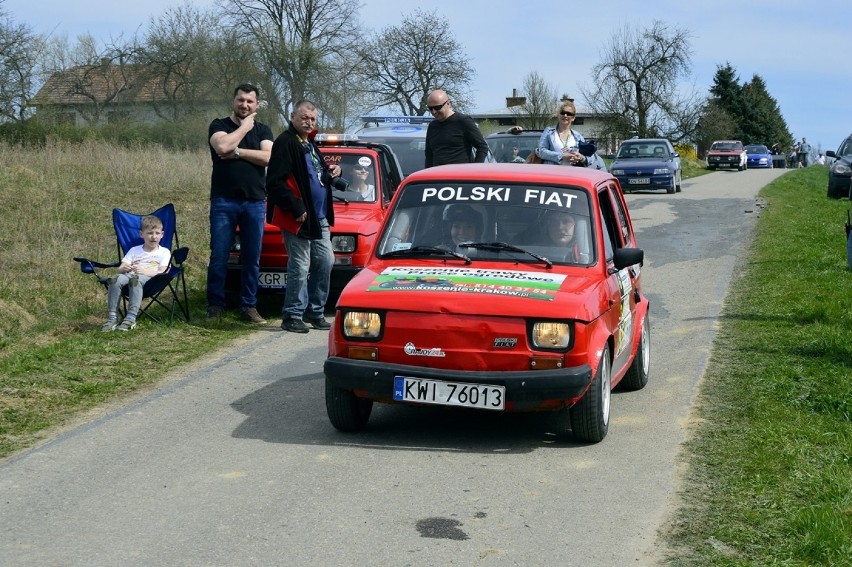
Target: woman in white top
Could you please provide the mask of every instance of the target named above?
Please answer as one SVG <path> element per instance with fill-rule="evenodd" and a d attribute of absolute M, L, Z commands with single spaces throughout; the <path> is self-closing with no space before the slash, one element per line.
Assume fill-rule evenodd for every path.
<path fill-rule="evenodd" d="M 579 152 L 579 145 L 586 142 L 582 136 L 571 128 L 576 115 L 576 110 L 573 99 L 563 99 L 557 110 L 557 117 L 558 121 L 556 126 L 545 128 L 540 138 L 536 153 L 545 163 L 550 164 L 581 166 L 589 165 L 589 159 Z"/>

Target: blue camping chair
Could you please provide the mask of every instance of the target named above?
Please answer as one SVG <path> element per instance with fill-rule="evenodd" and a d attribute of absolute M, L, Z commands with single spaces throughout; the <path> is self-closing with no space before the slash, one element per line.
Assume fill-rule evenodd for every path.
<path fill-rule="evenodd" d="M 171 260 L 168 270 L 149 279 L 143 286 L 143 300 L 138 316 L 146 315 L 156 322 L 163 323 L 162 318 L 151 313 L 150 309 L 155 303 L 169 312 L 168 325 L 173 323 L 176 311 L 187 323 L 190 318 L 183 265 L 187 258 L 189 251 L 188 247 L 180 247 L 176 225 L 176 215 L 174 205 L 170 203 L 151 213 L 162 221 L 164 235 L 159 245 L 171 250 Z M 117 242 L 118 260 L 111 263 L 102 263 L 80 257 L 74 257 L 74 261 L 79 262 L 81 271 L 95 276 L 98 282 L 106 288 L 109 284 L 107 275 L 102 275 L 98 270 L 119 267 L 121 260 L 130 248 L 144 243 L 139 235 L 143 214 L 135 214 L 116 208 L 113 211 L 113 225 L 116 235 Z M 127 287 L 125 287 L 120 308 L 122 317 L 126 313 L 127 301 Z"/>

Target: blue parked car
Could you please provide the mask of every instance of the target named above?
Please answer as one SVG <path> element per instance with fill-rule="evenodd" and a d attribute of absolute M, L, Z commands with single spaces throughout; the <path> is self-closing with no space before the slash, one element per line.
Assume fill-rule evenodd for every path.
<path fill-rule="evenodd" d="M 759 144 L 751 144 L 744 147 L 747 154 L 747 169 L 760 168 L 772 168 L 772 156 L 770 150 L 765 145 Z"/>
<path fill-rule="evenodd" d="M 681 161 L 679 155 L 675 150 L 669 140 L 662 138 L 650 138 L 646 139 L 634 138 L 622 143 L 614 160 L 610 166 L 610 173 L 618 179 L 624 192 L 634 191 L 638 189 L 665 189 L 669 194 L 681 191 L 682 173 Z"/>

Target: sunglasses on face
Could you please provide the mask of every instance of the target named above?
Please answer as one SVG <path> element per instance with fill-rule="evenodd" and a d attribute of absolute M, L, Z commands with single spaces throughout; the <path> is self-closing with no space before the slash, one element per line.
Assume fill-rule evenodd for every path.
<path fill-rule="evenodd" d="M 436 112 L 441 110 L 449 101 L 450 100 L 448 100 L 438 105 L 431 106 L 427 106 L 428 110 L 432 112 Z"/>
<path fill-rule="evenodd" d="M 566 111 L 560 111 L 559 115 L 566 116 L 572 117 L 576 115 L 575 114 L 574 112 Z"/>
<path fill-rule="evenodd" d="M 361 167 L 359 166 L 353 168 L 353 171 L 358 172 L 366 172 L 369 170 L 365 167 Z"/>

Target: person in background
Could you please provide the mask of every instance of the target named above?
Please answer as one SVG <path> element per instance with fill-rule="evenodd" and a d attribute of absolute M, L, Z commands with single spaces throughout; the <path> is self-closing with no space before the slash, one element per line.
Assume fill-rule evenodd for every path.
<path fill-rule="evenodd" d="M 364 163 L 357 163 L 352 168 L 351 184 L 349 190 L 359 194 L 360 200 L 365 201 L 374 202 L 376 199 L 375 185 L 367 182 L 370 178 L 371 166 Z M 369 158 L 360 158 L 362 159 L 369 160 Z"/>
<path fill-rule="evenodd" d="M 266 325 L 266 321 L 256 310 L 256 298 L 260 266 L 260 255 L 265 219 L 266 203 L 265 179 L 273 138 L 270 127 L 255 120 L 259 101 L 259 91 L 254 85 L 242 84 L 235 88 L 231 116 L 211 121 L 208 136 L 212 165 L 210 205 L 210 258 L 207 275 L 208 318 L 216 319 L 221 317 L 225 304 L 225 284 L 228 260 L 238 226 L 240 231 L 241 282 L 240 286 L 241 318 L 249 322 Z"/>
<path fill-rule="evenodd" d="M 275 141 L 272 148 L 266 184 L 269 202 L 267 216 L 270 222 L 281 228 L 288 255 L 287 280 L 281 326 L 286 332 L 309 333 L 308 322 L 314 329 L 327 330 L 332 327 L 323 315 L 329 292 L 331 271 L 334 261 L 329 228 L 335 223 L 331 184 L 332 178 L 341 176 L 340 165 L 327 166 L 312 138 L 316 135 L 317 107 L 312 101 L 300 100 L 294 105 L 288 128 Z"/>
<path fill-rule="evenodd" d="M 825 165 L 826 163 L 825 156 L 821 153 L 819 153 L 816 159 L 815 163 L 821 165 Z"/>
<path fill-rule="evenodd" d="M 798 167 L 806 167 L 811 164 L 809 162 L 810 158 L 811 146 L 807 142 L 805 137 L 803 137 L 797 148 Z"/>
<path fill-rule="evenodd" d="M 569 213 L 559 212 L 550 212 L 545 219 L 545 228 L 544 232 L 546 239 L 546 245 L 551 246 L 558 247 L 564 250 L 564 254 L 557 258 L 552 258 L 561 261 L 574 263 L 579 261 L 580 255 L 575 229 L 577 223 L 574 215 Z"/>
<path fill-rule="evenodd" d="M 153 215 L 146 215 L 141 220 L 139 235 L 143 240 L 143 244 L 133 247 L 126 253 L 117 269 L 118 274 L 108 279 L 108 310 L 107 321 L 102 325 L 101 330 L 107 332 L 115 330 L 128 331 L 135 329 L 137 316 L 143 297 L 143 286 L 150 278 L 167 270 L 171 259 L 171 252 L 159 244 L 163 236 L 163 224 L 160 218 Z M 125 286 L 129 286 L 127 311 L 123 321 L 119 325 L 117 320 L 118 308 L 122 290 Z"/>
<path fill-rule="evenodd" d="M 435 119 L 428 124 L 425 145 L 425 168 L 446 164 L 467 163 L 481 163 L 485 161 L 489 152 L 489 147 L 476 124 L 470 116 L 455 112 L 447 93 L 439 88 L 429 94 L 427 98 L 427 107 Z"/>
<path fill-rule="evenodd" d="M 444 214 L 445 226 L 448 227 L 449 236 L 452 243 L 452 247 L 457 247 L 460 243 L 468 241 L 476 242 L 481 238 L 483 227 L 483 222 L 482 215 L 471 207 L 463 204 L 451 206 Z"/>
<path fill-rule="evenodd" d="M 539 144 L 535 151 L 540 158 L 547 164 L 580 166 L 584 167 L 590 165 L 590 160 L 579 152 L 579 144 L 586 142 L 582 136 L 571 128 L 576 116 L 576 108 L 572 99 L 563 99 L 556 111 L 557 125 L 545 128 L 539 140 Z"/>

